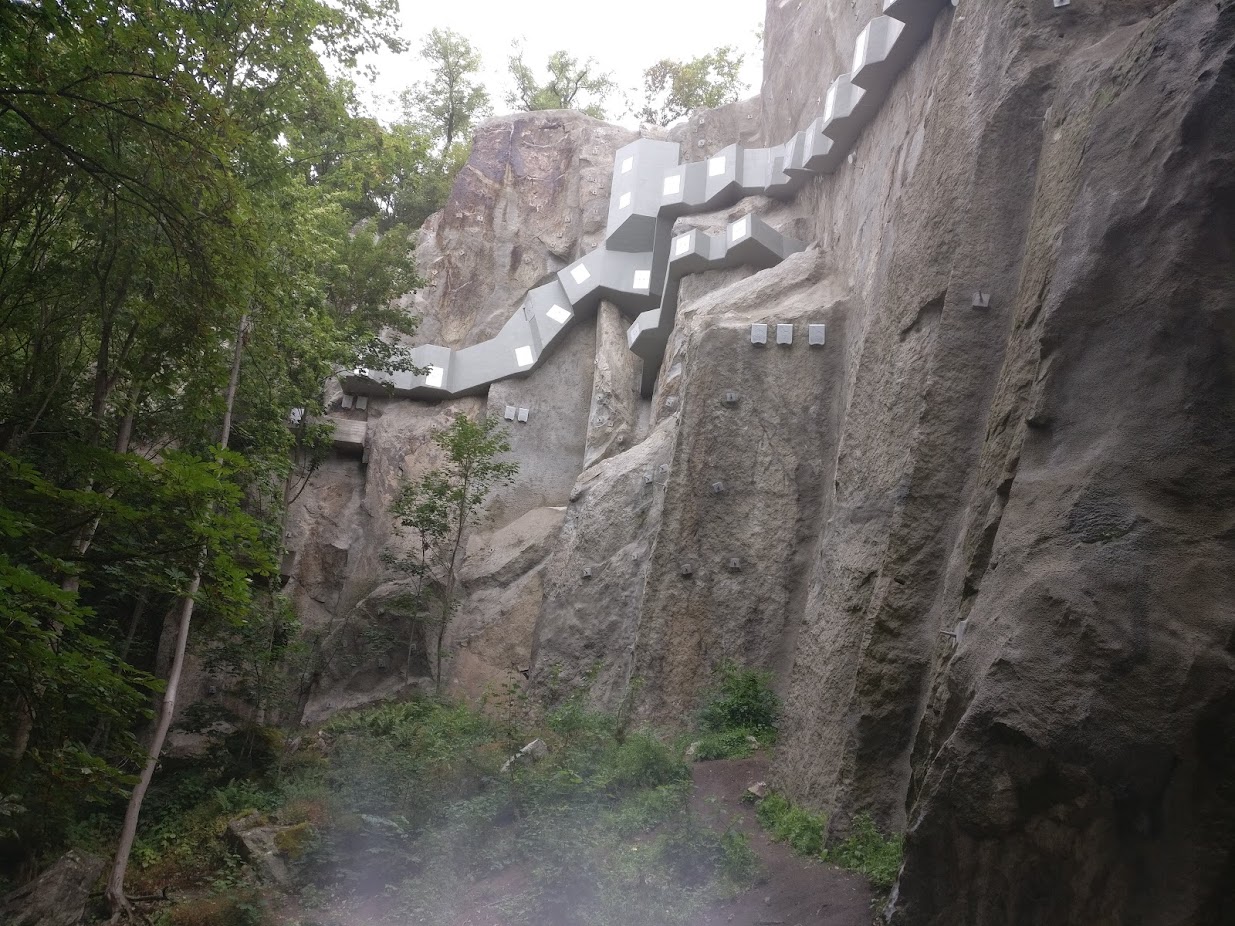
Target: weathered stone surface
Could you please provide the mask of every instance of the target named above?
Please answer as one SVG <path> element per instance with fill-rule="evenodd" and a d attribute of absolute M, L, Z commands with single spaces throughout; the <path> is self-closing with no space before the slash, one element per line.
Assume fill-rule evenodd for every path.
<path fill-rule="evenodd" d="M 597 245 L 604 233 L 614 152 L 637 136 L 634 132 L 609 125 L 576 112 L 552 111 L 536 113 L 520 113 L 486 121 L 475 132 L 471 154 L 443 210 L 429 219 L 418 237 L 416 263 L 428 286 L 403 300 L 408 310 L 424 319 L 416 340 L 459 348 L 495 335 L 529 289 Z"/>
<path fill-rule="evenodd" d="M 496 382 L 489 389 L 487 413 L 503 418 L 507 407 L 528 409 L 528 421 L 506 422 L 512 450 L 502 458 L 519 465 L 519 473 L 510 485 L 496 488 L 485 507 L 486 523 L 499 526 L 513 521 L 532 509 L 566 504 L 575 479 L 583 467 L 596 345 L 596 330 L 592 324 L 580 324 L 565 335 L 565 340 L 532 376 Z"/>
<path fill-rule="evenodd" d="M 0 903 L 0 922 L 10 926 L 78 926 L 83 920 L 91 889 L 103 870 L 106 860 L 75 849 L 69 851 L 32 881 L 8 894 Z"/>
<path fill-rule="evenodd" d="M 1035 201 L 1019 284 L 1009 291 L 1010 348 L 992 397 L 987 432 L 954 551 L 952 608 L 936 610 L 945 623 L 970 619 L 961 647 L 932 666 L 930 694 L 913 749 L 907 862 L 893 919 L 897 923 L 1235 923 L 1235 608 L 1235 360 L 1235 8 L 1228 4 L 1180 2 L 1105 9 L 1114 21 L 1082 20 L 1072 54 L 1050 69 Z M 986 13 L 971 28 L 995 33 L 1000 23 Z M 1031 51 L 1012 45 L 1013 61 Z"/>
<path fill-rule="evenodd" d="M 529 422 L 510 422 L 512 458 L 521 468 L 514 484 L 496 491 L 476 534 L 504 528 L 538 509 L 565 505 L 584 458 L 596 350 L 594 328 L 588 323 L 574 329 L 534 376 L 496 384 L 486 396 L 432 404 L 371 397 L 366 413 L 345 413 L 367 421 L 364 460 L 336 456 L 318 470 L 291 509 L 287 545 L 297 555 L 289 588 L 306 629 L 331 641 L 303 711 L 308 722 L 341 708 L 401 694 L 406 685 L 404 644 L 376 653 L 370 644 L 375 636 L 404 637 L 404 618 L 389 603 L 404 590 L 378 558 L 382 550 L 407 550 L 409 539 L 396 537 L 387 511 L 402 479 L 413 478 L 442 461 L 430 438 L 458 412 L 504 414 L 506 405 L 529 408 Z M 477 131 L 473 153 L 445 208 L 427 222 L 419 237 L 415 260 L 429 285 L 402 300 L 407 309 L 423 317 L 417 339 L 461 347 L 493 334 L 509 317 L 529 289 L 597 243 L 603 234 L 614 151 L 635 134 L 571 112 L 512 115 L 487 122 Z M 450 640 L 449 672 L 460 672 L 456 693 L 477 693 L 512 680 L 510 662 L 530 659 L 530 628 L 539 607 L 539 576 L 528 574 L 506 589 L 482 588 L 474 602 L 463 601 Z M 417 672 L 428 671 L 420 643 L 413 660 Z"/>
<path fill-rule="evenodd" d="M 723 148 L 735 144 L 757 148 L 761 143 L 762 122 L 760 118 L 761 101 L 759 97 L 749 99 L 709 110 L 698 111 L 666 132 L 667 140 L 680 143 L 682 161 L 695 161 L 711 155 Z"/>
<path fill-rule="evenodd" d="M 503 688 L 521 689 L 526 681 L 523 673 L 530 667 L 533 629 L 540 610 L 543 594 L 543 562 L 554 549 L 566 511 L 565 506 L 533 510 L 499 531 L 473 534 L 461 569 L 462 601 L 448 630 L 445 642 L 450 659 L 448 694 L 476 702 L 483 697 L 501 694 Z"/>
<path fill-rule="evenodd" d="M 629 324 L 613 304 L 603 301 L 597 314 L 595 364 L 583 467 L 589 468 L 604 459 L 631 447 L 640 433 L 640 416 L 642 404 L 639 395 L 639 358 L 628 349 L 626 334 Z"/>
<path fill-rule="evenodd" d="M 226 830 L 226 837 L 233 849 L 258 872 L 263 881 L 280 888 L 287 888 L 291 886 L 293 879 L 286 854 L 280 847 L 280 834 L 305 825 L 288 826 L 269 823 L 260 814 L 254 813 L 229 821 Z"/>
<path fill-rule="evenodd" d="M 840 380 L 845 308 L 829 282 L 821 277 L 818 251 L 794 256 L 778 267 L 709 293 L 680 311 L 677 338 L 667 357 L 666 379 L 681 364 L 674 414 L 678 418 L 672 464 L 665 478 L 665 496 L 638 625 L 634 672 L 643 682 L 637 701 L 639 714 L 652 718 L 690 718 L 717 664 L 725 659 L 788 668 L 795 627 L 785 619 L 802 596 L 831 456 L 828 450 Z M 803 331 L 806 322 L 826 322 L 837 331 L 837 347 L 813 354 L 802 338 L 789 347 L 751 345 L 751 322 L 793 323 Z"/>
<path fill-rule="evenodd" d="M 677 421 L 670 417 L 633 449 L 605 460 L 580 475 L 560 533 L 558 546 L 545 565 L 544 602 L 535 628 L 532 677 L 544 690 L 558 691 L 589 684 L 596 702 L 616 710 L 628 690 L 638 621 L 646 578 L 664 499 L 664 489 Z"/>
<path fill-rule="evenodd" d="M 787 707 L 771 785 L 827 813 L 838 836 L 858 811 L 907 834 L 904 872 L 888 913 L 897 925 L 1234 924 L 1235 740 L 1235 521 L 1235 233 L 1235 7 L 1227 0 L 1076 0 L 1064 9 L 1036 2 L 943 5 L 934 31 L 836 174 L 811 181 L 788 205 L 755 198 L 685 223 L 711 229 L 751 210 L 813 247 L 770 270 L 735 269 L 684 279 L 677 323 L 651 404 L 624 401 L 616 312 L 574 332 L 556 365 L 491 389 L 486 407 L 535 406 L 516 448 L 526 474 L 495 503 L 492 540 L 474 536 L 451 658 L 459 691 L 478 692 L 528 654 L 532 683 L 546 695 L 589 684 L 596 703 L 659 722 L 686 723 L 720 658 L 775 668 Z M 429 339 L 459 345 L 494 332 L 527 287 L 595 241 L 603 224 L 612 149 L 631 136 L 553 115 L 500 120 L 484 130 L 456 203 L 427 226 L 421 256 L 436 285 L 420 297 Z M 340 461 L 314 485 L 313 517 L 297 521 L 304 607 L 329 621 L 385 582 L 375 564 L 397 470 L 432 465 L 427 428 L 465 405 L 376 404 L 383 421 L 369 421 L 368 471 Z M 736 141 L 782 142 L 820 112 L 827 85 L 848 67 L 855 37 L 880 4 L 769 3 L 761 119 L 742 103 L 670 131 L 695 158 Z M 792 347 L 750 345 L 750 322 L 795 323 Z M 532 179 L 578 165 L 593 179 L 553 188 Z M 824 347 L 805 344 L 808 322 L 828 325 Z M 567 505 L 560 531 L 545 510 Z M 545 226 L 536 205 L 562 210 Z"/>

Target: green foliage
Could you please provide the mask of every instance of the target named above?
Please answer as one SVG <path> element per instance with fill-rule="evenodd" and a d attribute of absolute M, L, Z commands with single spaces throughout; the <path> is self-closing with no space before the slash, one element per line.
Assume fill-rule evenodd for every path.
<path fill-rule="evenodd" d="M 695 758 L 702 761 L 721 759 L 737 759 L 749 757 L 755 749 L 749 738 L 752 734 L 743 728 L 714 733 L 704 734 L 696 741 Z"/>
<path fill-rule="evenodd" d="M 799 855 L 818 857 L 824 847 L 826 819 L 823 815 L 816 815 L 792 804 L 787 798 L 775 792 L 771 792 L 758 804 L 757 815 L 761 823 L 775 840 L 785 842 Z"/>
<path fill-rule="evenodd" d="M 903 837 L 899 835 L 885 837 L 880 834 L 869 813 L 861 813 L 854 818 L 848 838 L 841 844 L 824 850 L 822 857 L 838 866 L 859 872 L 865 875 L 874 887 L 885 890 L 891 887 L 898 875 L 903 855 Z"/>
<path fill-rule="evenodd" d="M 421 47 L 421 58 L 432 68 L 430 79 L 417 85 L 403 94 L 403 105 L 409 120 L 429 127 L 434 138 L 439 140 L 443 151 L 449 151 L 456 141 L 467 138 L 475 122 L 490 110 L 488 91 L 474 79 L 481 66 L 481 56 L 466 38 L 452 30 L 435 28 L 425 38 Z"/>
<path fill-rule="evenodd" d="M 441 191 L 407 166 L 428 159 L 432 139 L 388 130 L 360 113 L 350 83 L 330 80 L 327 65 L 347 67 L 379 46 L 396 47 L 393 0 L 293 0 L 273 6 L 248 0 L 223 5 L 69 0 L 0 5 L 0 292 L 0 594 L 6 619 L 0 627 L 0 702 L 11 708 L 0 723 L 0 788 L 14 796 L 4 828 L 21 854 L 55 848 L 79 816 L 107 807 L 131 784 L 136 738 L 157 685 L 150 677 L 164 616 L 204 560 L 197 621 L 219 644 L 215 666 L 238 677 L 235 690 L 256 716 L 281 710 L 271 694 L 294 627 L 271 575 L 281 554 L 285 506 L 322 456 L 329 430 L 309 422 L 323 410 L 322 382 L 337 370 L 360 366 L 407 367 L 407 354 L 377 337 L 384 327 L 411 334 L 415 324 L 388 303 L 414 285 L 409 224 Z M 242 357 L 228 453 L 218 449 L 233 358 Z M 292 408 L 305 409 L 299 428 L 287 427 Z"/>
<path fill-rule="evenodd" d="M 812 813 L 794 804 L 778 792 L 771 792 L 758 804 L 757 817 L 775 840 L 785 842 L 799 854 L 820 859 L 865 875 L 874 887 L 884 890 L 890 888 L 897 878 L 903 854 L 903 837 L 898 835 L 884 837 L 878 830 L 868 812 L 854 817 L 848 838 L 837 846 L 825 846 L 826 817 Z"/>
<path fill-rule="evenodd" d="M 445 457 L 445 465 L 428 471 L 417 480 L 402 484 L 391 507 L 397 530 L 414 532 L 417 543 L 410 555 L 399 556 L 384 550 L 381 556 L 387 566 L 410 577 L 409 591 L 394 601 L 405 614 L 409 624 L 406 649 L 406 675 L 410 679 L 416 644 L 424 624 L 431 623 L 436 627 L 435 683 L 441 692 L 444 635 L 455 605 L 455 582 L 466 530 L 475 521 L 493 488 L 511 482 L 518 471 L 517 463 L 497 459 L 510 449 L 508 432 L 497 416 L 485 416 L 475 419 L 457 412 L 449 426 L 435 433 L 432 438 Z M 432 581 L 435 571 L 441 576 L 436 586 Z M 431 607 L 430 596 L 436 596 L 436 607 Z"/>
<path fill-rule="evenodd" d="M 212 896 L 191 899 L 178 903 L 160 916 L 155 922 L 157 926 L 264 926 L 269 920 L 262 905 L 260 892 L 254 886 L 238 890 L 234 889 Z"/>
<path fill-rule="evenodd" d="M 362 883 L 366 894 L 384 890 L 395 899 L 394 915 L 413 922 L 448 922 L 470 903 L 466 886 L 511 869 L 521 888 L 497 902 L 504 922 L 532 924 L 559 922 L 648 926 L 686 922 L 709 897 L 728 896 L 750 884 L 758 872 L 757 859 L 739 832 L 713 832 L 689 813 L 690 773 L 671 747 L 647 731 L 631 731 L 620 737 L 614 717 L 587 710 L 580 695 L 553 711 L 540 735 L 549 746 L 543 759 L 515 761 L 506 773 L 500 770 L 513 751 L 536 736 L 531 731 L 518 734 L 471 709 L 427 699 L 380 707 L 337 717 L 326 730 L 332 742 L 328 770 L 313 795 L 330 803 L 330 811 L 312 828 L 317 838 L 306 847 L 305 878 L 323 883 L 340 876 Z M 296 784 L 287 784 L 284 794 L 298 793 Z M 276 814 L 288 820 L 287 807 Z"/>
<path fill-rule="evenodd" d="M 725 661 L 718 667 L 716 680 L 699 715 L 700 728 L 706 733 L 720 734 L 741 731 L 743 736 L 749 734 L 764 742 L 774 742 L 780 709 L 780 700 L 771 687 L 773 676 L 769 671 L 742 668 L 730 661 Z"/>
<path fill-rule="evenodd" d="M 709 53 L 684 62 L 663 59 L 644 70 L 645 103 L 639 117 L 645 122 L 667 126 L 699 109 L 713 108 L 736 101 L 745 87 L 740 81 L 739 74 L 744 58 L 733 46 L 722 46 Z"/>
<path fill-rule="evenodd" d="M 521 46 L 516 42 L 508 64 L 515 86 L 506 99 L 507 104 L 521 111 L 573 109 L 599 119 L 605 119 L 604 102 L 617 87 L 608 73 L 598 73 L 594 58 L 582 63 L 563 49 L 551 54 L 545 66 L 549 77 L 543 84 L 538 80 L 534 71 L 525 61 Z"/>
<path fill-rule="evenodd" d="M 485 716 L 464 707 L 448 707 L 431 700 L 417 700 L 338 717 L 325 728 L 335 741 L 327 780 L 342 814 L 362 814 L 406 820 L 431 819 L 448 799 L 472 793 L 486 777 L 495 773 L 505 756 L 490 746 L 497 732 Z"/>
<path fill-rule="evenodd" d="M 315 832 L 313 826 L 307 821 L 302 821 L 279 831 L 276 835 L 274 841 L 276 849 L 288 858 L 294 861 L 303 858 L 308 848 L 312 843 Z"/>

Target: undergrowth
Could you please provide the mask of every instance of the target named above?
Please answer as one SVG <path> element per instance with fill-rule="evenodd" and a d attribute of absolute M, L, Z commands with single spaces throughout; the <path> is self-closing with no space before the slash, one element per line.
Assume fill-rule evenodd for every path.
<path fill-rule="evenodd" d="M 825 835 L 826 818 L 794 805 L 782 795 L 771 791 L 758 805 L 757 816 L 760 822 L 775 840 L 784 842 L 800 855 L 818 857 L 823 850 Z"/>
<path fill-rule="evenodd" d="M 854 817 L 848 838 L 834 847 L 826 844 L 826 817 L 795 805 L 778 792 L 771 792 L 758 803 L 757 818 L 774 840 L 785 842 L 799 855 L 816 858 L 865 875 L 875 889 L 886 890 L 892 886 L 898 874 L 903 852 L 903 836 L 882 836 L 868 812 Z"/>
<path fill-rule="evenodd" d="M 823 858 L 841 867 L 857 871 L 867 876 L 873 886 L 882 890 L 890 888 L 897 878 L 903 854 L 903 837 L 899 835 L 882 836 L 868 813 L 862 813 L 854 818 L 849 837 L 840 845 L 824 850 Z"/>
<path fill-rule="evenodd" d="M 731 661 L 725 661 L 718 666 L 714 684 L 705 695 L 705 702 L 698 715 L 698 725 L 701 732 L 694 749 L 695 758 L 702 760 L 746 758 L 760 745 L 771 745 L 775 742 L 781 704 L 771 685 L 773 676 L 770 671 L 742 668 Z"/>
<path fill-rule="evenodd" d="M 467 910 L 491 906 L 505 923 L 544 926 L 668 926 L 688 922 L 704 904 L 732 895 L 754 883 L 761 866 L 743 834 L 735 830 L 716 832 L 689 811 L 690 772 L 675 748 L 648 730 L 624 730 L 614 717 L 590 711 L 579 698 L 566 701 L 536 730 L 520 731 L 472 709 L 426 698 L 338 715 L 289 760 L 286 753 L 253 780 L 233 780 L 188 768 L 173 773 L 152 800 L 153 813 L 135 853 L 137 882 L 144 891 L 175 884 L 191 888 L 195 898 L 161 914 L 164 926 L 259 926 L 263 915 L 248 893 L 254 884 L 225 833 L 228 821 L 243 816 L 276 828 L 273 842 L 296 879 L 300 906 L 382 923 L 371 911 L 379 897 L 387 922 L 447 923 Z M 518 759 L 504 772 L 503 766 L 519 748 L 538 736 L 548 747 L 542 759 Z"/>

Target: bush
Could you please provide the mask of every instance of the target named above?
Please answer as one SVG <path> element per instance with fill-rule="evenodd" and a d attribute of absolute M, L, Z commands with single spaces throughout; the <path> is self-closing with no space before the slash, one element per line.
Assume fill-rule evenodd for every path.
<path fill-rule="evenodd" d="M 823 856 L 826 860 L 845 868 L 859 872 L 867 876 L 873 886 L 882 889 L 890 888 L 898 875 L 903 853 L 903 837 L 894 835 L 886 838 L 879 833 L 869 813 L 862 813 L 855 817 L 849 838 L 839 846 L 825 850 Z"/>
<path fill-rule="evenodd" d="M 780 709 L 780 700 L 771 687 L 773 675 L 770 671 L 740 668 L 731 661 L 725 661 L 717 669 L 718 679 L 699 715 L 700 729 L 706 733 L 724 733 L 741 730 L 754 736 L 762 742 L 774 742 Z"/>
<path fill-rule="evenodd" d="M 757 816 L 763 826 L 767 829 L 774 840 L 786 842 L 799 855 L 818 857 L 821 853 L 824 845 L 826 816 L 813 814 L 792 804 L 786 797 L 771 791 L 760 803 L 757 809 Z"/>
<path fill-rule="evenodd" d="M 638 791 L 619 803 L 618 807 L 608 812 L 604 824 L 619 836 L 631 836 L 651 831 L 666 821 L 685 812 L 691 787 L 688 779 Z"/>
<path fill-rule="evenodd" d="M 748 737 L 754 735 L 744 728 L 722 732 L 705 734 L 697 742 L 694 755 L 697 760 L 736 759 L 745 758 L 751 755 L 754 749 Z"/>
<path fill-rule="evenodd" d="M 689 767 L 675 756 L 670 748 L 650 734 L 640 732 L 629 734 L 625 739 L 606 750 L 602 763 L 595 776 L 596 784 L 608 791 L 627 791 L 653 787 L 690 779 Z"/>

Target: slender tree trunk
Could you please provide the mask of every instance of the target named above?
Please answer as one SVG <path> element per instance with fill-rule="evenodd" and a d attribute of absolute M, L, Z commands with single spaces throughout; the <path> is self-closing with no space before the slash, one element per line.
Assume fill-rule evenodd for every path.
<path fill-rule="evenodd" d="M 188 587 L 183 595 L 175 652 L 160 710 L 158 723 L 148 749 L 146 765 L 128 803 L 119 842 L 105 892 L 106 899 L 112 912 L 111 922 L 115 923 L 132 916 L 132 907 L 124 893 L 124 881 L 144 798 L 158 763 L 162 748 L 175 711 L 177 695 L 183 669 L 196 595 L 200 587 L 206 552 L 203 547 Z M 219 444 L 224 451 L 229 443 L 234 403 L 239 381 L 244 339 L 249 317 L 246 312 L 238 327 L 231 371 L 225 399 L 225 408 Z"/>
<path fill-rule="evenodd" d="M 100 525 L 102 514 L 96 516 L 80 529 L 73 543 L 73 552 L 78 557 L 84 557 L 89 550 Z M 134 409 L 131 405 L 120 423 L 113 451 L 118 455 L 127 453 L 131 439 L 134 422 Z M 74 594 L 80 590 L 80 574 L 75 572 L 64 577 L 61 584 L 62 590 Z M 111 499 L 116 491 L 117 486 L 110 486 L 103 493 L 104 498 Z M 92 477 L 86 491 L 93 491 L 94 481 Z"/>
<path fill-rule="evenodd" d="M 119 659 L 123 662 L 127 662 L 136 633 L 148 601 L 147 594 L 144 590 L 139 597 L 132 611 L 126 636 L 118 653 Z M 89 745 L 89 749 L 92 753 L 97 749 L 106 745 L 110 737 L 111 727 L 111 720 L 101 720 L 97 725 Z"/>
<path fill-rule="evenodd" d="M 166 689 L 164 693 L 158 722 L 148 750 L 146 763 L 128 804 L 113 866 L 109 876 L 105 894 L 113 913 L 112 922 L 117 922 L 124 916 L 130 914 L 132 909 L 124 893 L 124 882 L 128 862 L 136 835 L 143 800 L 153 777 L 174 713 L 179 684 L 185 658 L 195 595 L 200 587 L 201 572 L 197 569 L 183 597 L 175 654 Z"/>
<path fill-rule="evenodd" d="M 33 730 L 35 710 L 31 698 L 25 694 L 19 694 L 15 700 L 16 719 L 11 736 L 12 744 L 10 752 L 10 762 L 7 780 L 11 780 L 16 776 L 18 768 L 29 745 L 29 741 Z"/>
<path fill-rule="evenodd" d="M 462 492 L 457 515 L 457 524 L 448 568 L 446 587 L 443 597 L 442 614 L 437 633 L 436 648 L 435 693 L 440 696 L 442 688 L 443 641 L 453 605 L 457 563 L 468 512 L 468 492 L 470 479 L 465 474 L 462 485 Z"/>
<path fill-rule="evenodd" d="M 405 666 L 405 682 L 411 683 L 411 668 L 417 629 L 424 611 L 424 588 L 425 574 L 427 567 L 427 555 L 429 546 L 422 536 L 421 555 L 418 572 L 418 579 L 414 602 L 415 611 L 412 616 L 408 639 Z"/>

